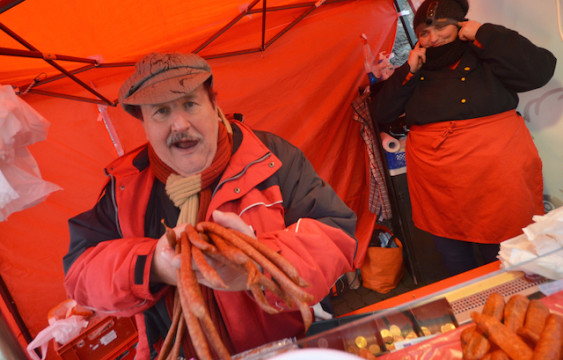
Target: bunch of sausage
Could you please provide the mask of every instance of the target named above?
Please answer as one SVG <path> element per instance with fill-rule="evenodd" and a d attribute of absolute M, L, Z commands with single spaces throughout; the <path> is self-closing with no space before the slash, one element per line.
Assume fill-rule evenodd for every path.
<path fill-rule="evenodd" d="M 181 257 L 181 266 L 178 270 L 176 296 L 171 327 L 159 354 L 159 359 L 177 359 L 180 349 L 181 341 L 187 327 L 195 352 L 200 360 L 211 359 L 231 359 L 229 352 L 223 342 L 209 314 L 195 273 L 192 267 L 192 260 L 205 279 L 216 289 L 229 289 L 215 270 L 206 260 L 206 256 L 219 262 L 248 273 L 246 286 L 259 306 L 267 313 L 274 314 L 283 310 L 271 305 L 266 299 L 264 290 L 268 290 L 283 300 L 288 307 L 300 309 L 306 332 L 312 322 L 312 314 L 308 303 L 312 302 L 313 296 L 303 289 L 309 285 L 298 273 L 294 266 L 278 253 L 256 239 L 237 231 L 225 228 L 213 222 L 200 222 L 195 227 L 188 224 L 178 239 L 173 229 L 165 226 L 168 242 Z"/>
<path fill-rule="evenodd" d="M 493 293 L 488 297 L 481 313 L 474 311 L 471 315 L 475 325 L 467 328 L 460 334 L 464 359 L 473 360 L 481 359 L 488 360 L 506 359 L 521 360 L 534 360 L 538 359 L 547 360 L 560 360 L 562 355 L 563 317 L 549 311 L 548 307 L 540 300 L 534 299 L 530 300 L 525 296 L 518 294 L 511 296 L 506 303 L 504 297 L 497 293 Z"/>

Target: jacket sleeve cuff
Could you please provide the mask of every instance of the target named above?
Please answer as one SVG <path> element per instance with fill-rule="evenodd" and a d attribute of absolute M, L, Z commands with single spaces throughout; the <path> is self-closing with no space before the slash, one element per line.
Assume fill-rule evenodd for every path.
<path fill-rule="evenodd" d="M 133 261 L 131 272 L 131 290 L 134 295 L 139 298 L 145 299 L 149 301 L 157 300 L 167 288 L 167 286 L 160 286 L 155 288 L 154 284 L 150 284 L 150 271 L 156 242 L 147 242 L 140 245 L 137 249 L 137 253 Z"/>

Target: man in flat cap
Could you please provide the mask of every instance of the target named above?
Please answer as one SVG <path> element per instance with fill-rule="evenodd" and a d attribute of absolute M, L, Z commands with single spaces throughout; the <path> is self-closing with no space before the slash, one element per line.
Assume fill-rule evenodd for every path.
<path fill-rule="evenodd" d="M 148 142 L 114 161 L 105 169 L 109 180 L 100 198 L 93 208 L 69 220 L 71 242 L 68 253 L 64 258 L 65 286 L 71 298 L 100 312 L 126 316 L 135 315 L 139 333 L 137 359 L 156 358 L 171 325 L 178 260 L 166 237 L 162 220 L 180 234 L 189 225 L 211 220 L 226 228 L 232 228 L 255 238 L 287 259 L 310 285 L 307 290 L 313 297 L 312 305 L 325 297 L 336 280 L 352 268 L 357 245 L 355 237 L 356 216 L 317 174 L 300 150 L 272 133 L 254 131 L 242 122 L 227 120 L 216 103 L 211 69 L 205 60 L 194 54 L 149 54 L 138 63 L 132 76 L 126 80 L 118 97 L 125 110 L 142 121 Z M 300 312 L 266 289 L 265 295 L 271 305 L 281 311 L 275 315 L 264 312 L 247 292 L 245 274 L 237 274 L 229 267 L 215 267 L 231 291 L 213 288 L 200 279 L 201 288 L 209 313 L 229 353 L 234 354 L 280 339 L 304 336 L 304 324 Z M 196 357 L 189 336 L 185 333 L 181 355 L 185 358 Z"/>

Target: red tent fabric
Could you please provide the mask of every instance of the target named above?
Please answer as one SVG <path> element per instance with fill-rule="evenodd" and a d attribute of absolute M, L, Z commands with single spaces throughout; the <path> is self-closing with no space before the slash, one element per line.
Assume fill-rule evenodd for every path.
<path fill-rule="evenodd" d="M 303 150 L 319 173 L 358 215 L 357 236 L 361 243 L 357 264 L 361 264 L 375 221 L 375 215 L 368 211 L 369 187 L 366 156 L 359 123 L 353 121 L 352 101 L 357 97 L 359 88 L 368 85 L 364 71 L 360 35 L 366 35 L 374 52 L 391 51 L 397 24 L 397 15 L 391 0 L 353 0 L 320 5 L 263 51 L 236 56 L 209 59 L 214 75 L 219 105 L 225 113 L 242 113 L 246 122 L 256 129 L 267 130 L 282 136 Z M 103 121 L 98 121 L 99 109 L 97 104 L 30 94 L 21 97 L 52 123 L 46 140 L 30 146 L 44 179 L 63 187 L 37 206 L 13 214 L 0 225 L 0 272 L 32 337 L 47 326 L 47 312 L 66 298 L 63 286 L 62 258 L 68 249 L 67 219 L 93 205 L 106 179 L 101 169 L 118 155 Z M 85 1 L 36 0 L 21 3 L 2 13 L 0 21 L 42 51 L 84 57 L 99 55 L 106 61 L 134 61 L 151 51 L 192 51 L 239 13 L 242 5 L 232 0 L 172 1 Z M 262 23 L 261 14 L 251 14 L 199 53 L 205 57 L 214 54 L 259 46 Z M 41 72 L 52 74 L 52 69 L 42 60 L 0 56 L 0 84 L 20 85 L 28 83 Z M 131 66 L 112 69 L 96 69 L 77 74 L 80 79 L 114 101 L 122 82 L 132 71 Z M 108 106 L 107 111 L 124 150 L 129 151 L 145 140 L 141 124 L 118 107 Z M 304 8 L 273 12 L 266 27 L 266 38 L 271 39 L 285 26 L 303 14 Z M 92 96 L 87 91 L 69 80 L 60 80 L 41 86 L 42 89 L 80 96 Z M 11 37 L 0 35 L 0 47 L 21 48 Z M 281 1 L 268 1 L 268 6 L 281 5 Z M 59 61 L 69 70 L 77 66 Z"/>

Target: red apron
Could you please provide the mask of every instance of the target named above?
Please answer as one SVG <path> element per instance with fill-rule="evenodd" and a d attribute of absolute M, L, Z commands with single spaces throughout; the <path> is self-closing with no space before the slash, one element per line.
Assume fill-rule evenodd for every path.
<path fill-rule="evenodd" d="M 544 214 L 542 164 L 535 146 L 523 119 L 514 109 L 500 114 L 472 119 L 411 126 L 406 145 L 407 178 L 412 207 L 412 215 L 415 226 L 434 235 L 460 240 L 482 243 L 499 243 L 522 233 L 522 228 L 532 223 L 532 216 Z"/>

